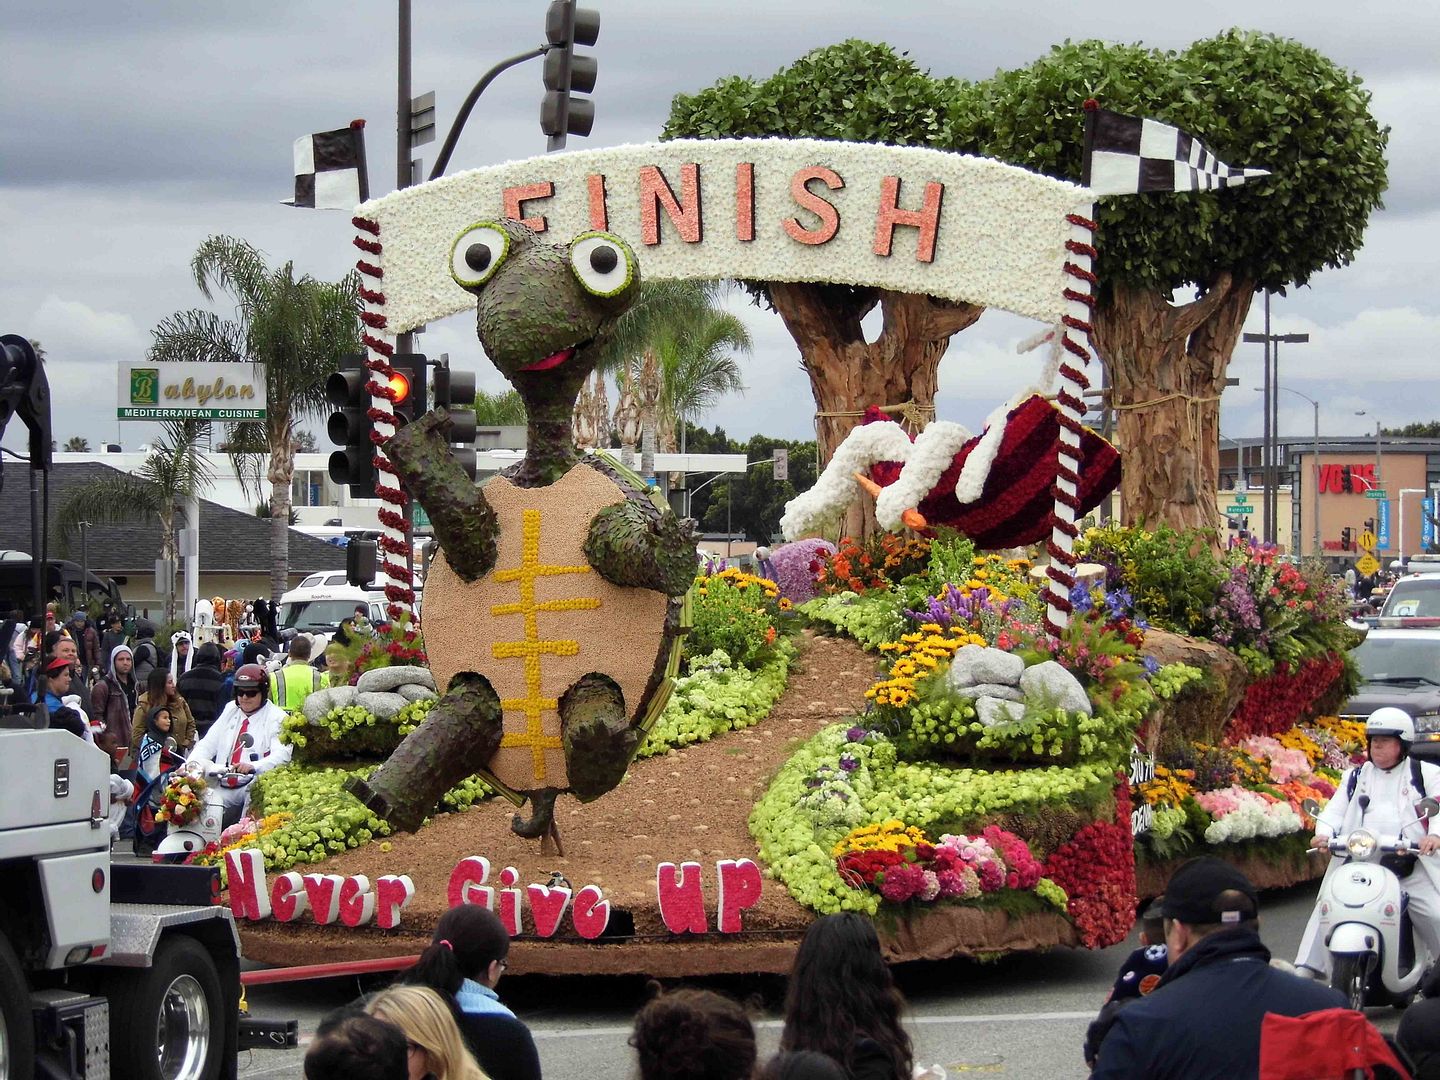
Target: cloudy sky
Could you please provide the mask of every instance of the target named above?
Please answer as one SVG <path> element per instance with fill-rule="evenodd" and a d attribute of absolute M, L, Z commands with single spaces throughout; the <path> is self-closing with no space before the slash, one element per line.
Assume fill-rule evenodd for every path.
<path fill-rule="evenodd" d="M 395 5 L 374 0 L 253 0 L 227 5 L 135 0 L 114 5 L 62 0 L 0 0 L 0 35 L 8 46 L 0 74 L 0 331 L 40 339 L 48 352 L 57 436 L 141 443 L 150 425 L 114 422 L 115 364 L 143 358 L 153 326 L 165 315 L 203 302 L 187 271 L 196 244 L 214 232 L 245 237 L 275 261 L 333 280 L 354 263 L 348 214 L 287 209 L 293 138 L 366 117 L 373 192 L 384 192 L 395 175 Z M 1440 187 L 1434 180 L 1440 115 L 1440 6 L 1403 0 L 1217 0 L 1189 6 L 1118 0 L 1095 4 L 1040 0 L 964 5 L 947 0 L 786 0 L 592 0 L 602 11 L 595 132 L 570 146 L 588 148 L 651 140 L 664 122 L 673 93 L 697 90 L 728 74 L 766 76 L 812 48 L 852 37 L 886 41 L 935 74 L 977 78 L 1033 60 L 1058 39 L 1096 37 L 1177 48 L 1237 24 L 1297 37 L 1363 77 L 1379 121 L 1392 127 L 1388 207 L 1371 218 L 1364 248 L 1350 268 L 1318 274 L 1308 288 L 1274 301 L 1275 328 L 1310 333 L 1309 345 L 1290 346 L 1280 362 L 1283 384 L 1322 401 L 1322 430 L 1338 436 L 1440 416 L 1434 373 L 1440 330 Z M 436 90 L 442 135 L 471 85 L 492 63 L 541 43 L 546 0 L 415 1 L 413 91 Z M 742 437 L 758 432 L 802 439 L 812 434 L 808 383 L 779 318 L 735 300 L 755 339 L 755 353 L 743 362 L 747 395 L 724 403 L 702 420 Z M 941 370 L 940 415 L 972 426 L 1035 371 L 1035 360 L 1015 358 L 1014 345 L 1037 328 L 1023 319 L 992 311 L 953 341 Z M 541 154 L 539 65 L 535 61 L 503 74 L 482 97 L 452 160 L 450 172 Z M 1241 382 L 1224 395 L 1222 425 L 1226 435 L 1259 435 L 1260 346 L 1240 346 L 1230 370 Z M 500 389 L 464 315 L 433 325 L 422 340 L 426 351 L 478 371 L 482 387 Z M 1310 433 L 1311 405 L 1285 393 L 1280 422 L 1285 433 Z M 23 447 L 22 432 L 11 430 L 4 443 Z M 429 168 L 439 142 L 419 151 Z"/>

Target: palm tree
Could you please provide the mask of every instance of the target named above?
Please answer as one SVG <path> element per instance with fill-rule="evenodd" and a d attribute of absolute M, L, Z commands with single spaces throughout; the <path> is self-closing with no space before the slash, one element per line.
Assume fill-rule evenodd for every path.
<path fill-rule="evenodd" d="M 599 362 L 600 369 L 615 372 L 621 395 L 615 419 L 624 441 L 627 435 L 633 440 L 637 413 L 642 450 L 641 473 L 647 477 L 654 474 L 653 460 L 658 436 L 668 432 L 667 444 L 673 444 L 675 430 L 711 407 L 725 393 L 744 392 L 739 367 L 732 353 L 751 351 L 749 331 L 738 318 L 717 306 L 725 287 L 713 281 L 660 281 L 644 283 L 636 303 L 619 321 Z"/>
<path fill-rule="evenodd" d="M 177 567 L 177 505 L 209 489 L 214 479 L 204 456 L 197 452 L 203 425 L 198 421 L 165 422 L 163 432 L 134 474 L 114 471 L 70 488 L 57 514 L 57 529 L 63 548 L 81 526 L 130 523 L 158 523 L 161 531 L 161 558 L 171 562 L 171 587 L 166 591 L 165 622 L 174 621 L 174 573 Z"/>
<path fill-rule="evenodd" d="M 258 455 L 269 454 L 264 479 L 270 486 L 272 600 L 277 600 L 287 586 L 291 481 L 294 473 L 296 436 L 303 418 L 320 415 L 325 407 L 324 384 L 344 355 L 360 351 L 357 281 L 353 273 L 335 284 L 303 275 L 297 277 L 292 262 L 270 269 L 261 252 L 242 239 L 212 235 L 201 244 L 191 262 L 192 275 L 205 298 L 212 301 L 216 290 L 226 293 L 236 304 L 235 319 L 225 319 L 203 308 L 175 313 L 155 326 L 149 357 L 155 361 L 224 361 L 252 363 L 266 380 L 266 419 L 233 425 L 226 445 L 243 485 L 259 494 L 263 491 Z"/>
<path fill-rule="evenodd" d="M 67 440 L 62 449 L 65 452 L 88 453 L 91 449 L 87 439 L 81 436 L 72 436 Z"/>
<path fill-rule="evenodd" d="M 484 427 L 507 426 L 524 426 L 528 423 L 525 407 L 517 391 L 510 389 L 498 393 L 492 394 L 483 390 L 477 390 L 474 404 L 478 425 Z"/>

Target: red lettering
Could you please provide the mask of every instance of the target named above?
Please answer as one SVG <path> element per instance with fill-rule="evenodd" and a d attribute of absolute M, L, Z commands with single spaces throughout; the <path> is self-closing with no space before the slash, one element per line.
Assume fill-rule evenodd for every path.
<path fill-rule="evenodd" d="M 377 897 L 371 892 L 368 877 L 361 875 L 344 878 L 339 891 L 339 915 L 341 923 L 348 927 L 357 927 L 367 925 L 374 917 Z"/>
<path fill-rule="evenodd" d="M 503 887 L 499 891 L 499 910 L 497 914 L 510 936 L 517 936 L 521 931 L 521 920 L 520 905 L 521 891 L 513 887 L 519 879 L 519 872 L 514 867 L 506 867 L 500 874 L 500 883 Z"/>
<path fill-rule="evenodd" d="M 687 163 L 680 166 L 682 197 L 677 199 L 660 169 L 655 166 L 642 166 L 639 171 L 642 242 L 649 247 L 660 243 L 659 213 L 662 206 L 684 243 L 698 243 L 702 240 L 701 198 L 697 163 Z"/>
<path fill-rule="evenodd" d="M 1352 475 L 1355 480 L 1353 486 L 1355 490 L 1361 492 L 1375 489 L 1379 486 L 1376 477 L 1374 463 L 1360 464 L 1351 466 Z"/>
<path fill-rule="evenodd" d="M 663 922 L 672 933 L 707 933 L 708 927 L 704 906 L 700 864 L 693 862 L 683 863 L 678 874 L 674 863 L 664 862 L 657 865 L 657 895 Z"/>
<path fill-rule="evenodd" d="M 383 929 L 392 929 L 399 926 L 403 910 L 413 898 L 415 889 L 412 879 L 408 875 L 392 876 L 388 875 L 378 878 L 376 882 L 377 900 L 376 924 Z"/>
<path fill-rule="evenodd" d="M 742 162 L 736 165 L 736 238 L 743 242 L 754 241 L 754 165 L 750 162 Z"/>
<path fill-rule="evenodd" d="M 917 260 L 926 263 L 933 261 L 944 189 L 943 185 L 937 182 L 926 183 L 922 207 L 919 211 L 903 210 L 898 207 L 900 177 L 888 176 L 882 180 L 881 201 L 878 212 L 873 250 L 876 255 L 890 256 L 895 225 L 915 226 L 921 231 L 917 243 Z"/>
<path fill-rule="evenodd" d="M 603 934 L 608 925 L 611 907 L 610 902 L 603 897 L 603 893 L 597 886 L 587 885 L 576 894 L 572 911 L 572 922 L 579 936 L 588 940 L 594 940 Z"/>
<path fill-rule="evenodd" d="M 278 921 L 287 922 L 297 919 L 309 908 L 302 875 L 292 871 L 280 875 L 276 880 L 271 891 L 271 900 L 274 916 Z"/>
<path fill-rule="evenodd" d="M 503 192 L 504 217 L 518 221 L 539 233 L 547 232 L 548 224 L 544 216 L 526 217 L 523 203 L 552 197 L 554 193 L 554 184 L 548 180 L 529 184 L 506 188 Z"/>
<path fill-rule="evenodd" d="M 316 923 L 324 925 L 332 924 L 337 920 L 339 912 L 339 893 L 343 878 L 338 875 L 309 874 L 303 877 L 307 898 Z"/>
<path fill-rule="evenodd" d="M 605 177 L 601 174 L 589 174 L 587 178 L 587 188 L 590 229 L 597 231 L 608 231 L 608 219 L 606 185 Z"/>
<path fill-rule="evenodd" d="M 811 245 L 823 244 L 835 236 L 839 227 L 839 214 L 834 205 L 808 188 L 810 180 L 821 180 L 831 191 L 844 188 L 844 181 L 834 171 L 819 165 L 798 170 L 791 178 L 790 193 L 796 204 L 820 218 L 820 226 L 810 230 L 793 218 L 785 220 L 782 225 L 787 234 L 800 243 Z"/>
<path fill-rule="evenodd" d="M 1320 469 L 1319 488 L 1321 492 L 1342 492 L 1342 466 L 1331 464 L 1321 464 Z"/>
<path fill-rule="evenodd" d="M 237 918 L 247 918 L 255 922 L 271 915 L 270 899 L 265 887 L 265 871 L 263 855 L 259 849 L 250 848 L 225 853 L 226 860 L 229 902 L 233 915 Z"/>
<path fill-rule="evenodd" d="M 493 909 L 493 889 L 483 886 L 488 879 L 490 868 L 489 860 L 481 856 L 470 856 L 461 860 L 452 871 L 447 888 L 447 901 L 449 908 L 466 904 L 479 904 Z"/>
<path fill-rule="evenodd" d="M 717 905 L 717 927 L 721 933 L 738 933 L 742 928 L 741 912 L 755 905 L 760 899 L 763 883 L 762 875 L 756 863 L 748 859 L 722 860 L 717 862 L 717 874 L 719 885 L 719 897 Z"/>
<path fill-rule="evenodd" d="M 572 895 L 571 890 L 565 887 L 549 887 L 538 884 L 529 884 L 527 890 L 532 917 L 537 935 L 541 937 L 551 937 L 556 933 Z"/>

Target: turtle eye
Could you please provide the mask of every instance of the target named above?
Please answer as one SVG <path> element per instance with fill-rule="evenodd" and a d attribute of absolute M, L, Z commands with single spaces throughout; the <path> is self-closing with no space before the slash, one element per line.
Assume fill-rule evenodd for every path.
<path fill-rule="evenodd" d="M 464 288 L 471 289 L 481 286 L 492 277 L 509 252 L 510 237 L 497 223 L 481 222 L 471 226 L 461 233 L 452 246 L 451 259 L 451 273 L 454 280 Z"/>
<path fill-rule="evenodd" d="M 604 298 L 613 297 L 625 291 L 636 278 L 636 264 L 634 254 L 623 240 L 609 233 L 592 232 L 582 234 L 573 241 L 570 247 L 570 260 L 573 272 L 583 288 L 595 296 Z"/>

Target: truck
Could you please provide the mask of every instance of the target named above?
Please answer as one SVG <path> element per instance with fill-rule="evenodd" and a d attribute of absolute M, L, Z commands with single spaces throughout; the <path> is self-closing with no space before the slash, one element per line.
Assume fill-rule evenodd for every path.
<path fill-rule="evenodd" d="M 28 1080 L 32 1077 L 134 1080 L 235 1080 L 238 1051 L 245 1046 L 293 1044 L 293 1026 L 289 1038 L 246 1042 L 240 1011 L 240 947 L 231 911 L 219 903 L 220 881 L 217 867 L 167 866 L 112 858 L 109 821 L 111 758 L 102 750 L 67 731 L 47 728 L 42 708 L 30 713 L 0 710 L 0 935 L 0 1080 Z"/>
<path fill-rule="evenodd" d="M 90 573 L 72 561 L 53 558 L 44 563 L 41 592 L 45 602 L 57 601 L 64 612 L 99 608 L 107 604 L 114 610 L 123 614 L 128 610 L 115 579 Z M 18 610 L 27 622 L 33 615 L 33 558 L 27 551 L 3 550 L 0 554 L 0 613 Z"/>

